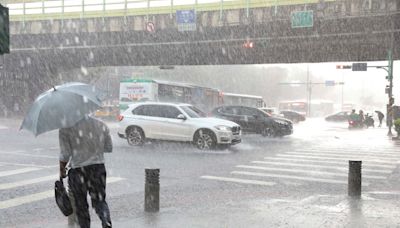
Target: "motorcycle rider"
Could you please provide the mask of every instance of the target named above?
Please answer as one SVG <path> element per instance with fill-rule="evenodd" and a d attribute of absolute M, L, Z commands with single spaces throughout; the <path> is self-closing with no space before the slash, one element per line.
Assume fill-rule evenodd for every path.
<path fill-rule="evenodd" d="M 363 124 L 365 120 L 365 116 L 364 115 L 363 110 L 359 110 L 359 122 L 361 126 Z"/>

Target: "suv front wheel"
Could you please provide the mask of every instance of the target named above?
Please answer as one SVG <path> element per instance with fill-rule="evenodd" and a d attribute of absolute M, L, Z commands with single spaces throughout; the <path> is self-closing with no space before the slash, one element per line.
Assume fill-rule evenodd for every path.
<path fill-rule="evenodd" d="M 215 149 L 217 142 L 215 134 L 212 131 L 208 130 L 202 129 L 197 131 L 194 137 L 194 143 L 198 149 L 203 150 Z"/>
<path fill-rule="evenodd" d="M 273 127 L 269 126 L 266 126 L 262 129 L 261 134 L 261 135 L 265 137 L 269 137 L 271 138 L 276 136 L 276 133 Z"/>
<path fill-rule="evenodd" d="M 145 137 L 143 131 L 138 127 L 129 127 L 126 131 L 126 137 L 129 145 L 134 146 L 140 146 L 144 144 Z"/>

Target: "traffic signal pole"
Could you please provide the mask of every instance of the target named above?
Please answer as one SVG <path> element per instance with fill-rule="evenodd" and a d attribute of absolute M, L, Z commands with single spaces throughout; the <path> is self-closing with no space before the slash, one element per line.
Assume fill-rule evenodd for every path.
<path fill-rule="evenodd" d="M 387 118 L 387 124 L 389 129 L 388 134 L 390 137 L 392 134 L 392 133 L 391 129 L 393 125 L 393 107 L 392 107 L 394 103 L 393 93 L 392 88 L 393 90 L 393 65 L 392 50 L 389 50 L 388 53 L 388 62 L 389 60 L 388 67 L 388 76 L 389 84 L 388 99 Z"/>

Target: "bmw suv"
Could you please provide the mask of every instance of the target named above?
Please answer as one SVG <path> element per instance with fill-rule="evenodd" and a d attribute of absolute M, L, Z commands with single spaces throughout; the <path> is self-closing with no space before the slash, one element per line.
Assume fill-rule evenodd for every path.
<path fill-rule="evenodd" d="M 220 118 L 232 121 L 238 124 L 242 127 L 243 132 L 252 133 L 257 133 L 267 137 L 279 137 L 292 134 L 293 132 L 293 125 L 291 121 L 283 118 L 274 117 L 267 113 L 256 108 L 243 106 L 222 106 L 216 108 L 212 111 L 212 115 Z"/>
<path fill-rule="evenodd" d="M 142 145 L 146 139 L 192 142 L 200 149 L 212 149 L 218 146 L 223 147 L 227 147 L 241 142 L 241 129 L 239 125 L 233 122 L 216 118 L 205 117 L 204 113 L 192 105 L 186 104 L 163 103 L 157 102 L 144 102 L 130 105 L 128 109 L 123 112 L 119 117 L 119 121 L 120 128 L 118 134 L 121 138 L 127 139 L 128 144 L 134 146 Z"/>

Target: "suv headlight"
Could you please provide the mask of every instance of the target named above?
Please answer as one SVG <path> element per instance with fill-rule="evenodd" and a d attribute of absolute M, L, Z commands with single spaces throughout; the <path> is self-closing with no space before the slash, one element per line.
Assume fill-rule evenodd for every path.
<path fill-rule="evenodd" d="M 276 123 L 283 125 L 287 125 L 289 124 L 285 121 L 279 120 L 275 120 Z"/>
<path fill-rule="evenodd" d="M 217 128 L 215 129 L 222 131 L 231 131 L 231 127 L 220 125 L 214 127 Z"/>

